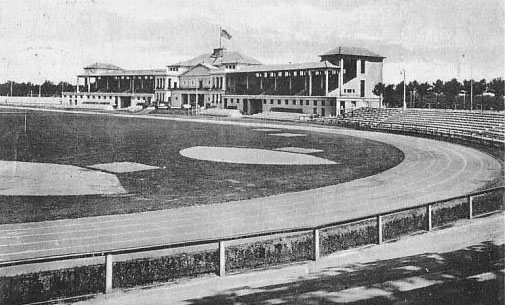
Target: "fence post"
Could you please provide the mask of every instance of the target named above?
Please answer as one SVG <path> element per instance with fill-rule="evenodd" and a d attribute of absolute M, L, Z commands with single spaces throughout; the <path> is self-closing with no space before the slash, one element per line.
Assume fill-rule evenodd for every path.
<path fill-rule="evenodd" d="M 226 255 L 225 250 L 226 250 L 224 241 L 219 241 L 219 276 L 224 277 L 222 276 L 226 276 Z"/>
<path fill-rule="evenodd" d="M 469 219 L 473 219 L 473 196 L 469 196 L 467 197 L 468 207 L 468 217 Z"/>
<path fill-rule="evenodd" d="M 427 225 L 426 229 L 427 231 L 431 231 L 432 229 L 432 205 L 430 204 L 428 204 L 426 208 L 426 221 L 427 219 L 426 227 Z"/>
<path fill-rule="evenodd" d="M 316 261 L 319 259 L 320 255 L 320 230 L 318 229 L 314 229 L 313 232 L 313 260 Z"/>
<path fill-rule="evenodd" d="M 378 215 L 377 218 L 377 242 L 379 245 L 383 243 L 383 226 L 382 215 Z"/>
<path fill-rule="evenodd" d="M 105 282 L 106 280 L 105 287 L 105 292 L 106 294 L 112 292 L 112 288 L 113 270 L 113 255 L 111 254 L 106 254 L 105 259 L 106 277 Z"/>

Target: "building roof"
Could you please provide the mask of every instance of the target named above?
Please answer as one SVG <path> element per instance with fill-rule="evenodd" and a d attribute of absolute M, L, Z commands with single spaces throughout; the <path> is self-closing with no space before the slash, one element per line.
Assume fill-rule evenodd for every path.
<path fill-rule="evenodd" d="M 367 49 L 358 47 L 343 46 L 339 46 L 319 56 L 340 55 L 344 55 L 361 56 L 368 57 L 385 58 L 385 57 L 378 54 L 372 52 Z"/>
<path fill-rule="evenodd" d="M 85 73 L 77 76 L 135 76 L 148 76 L 163 75 L 167 74 L 165 69 L 142 70 L 109 70 L 89 71 L 89 70 L 85 68 Z"/>
<path fill-rule="evenodd" d="M 319 62 L 300 63 L 292 64 L 288 64 L 266 65 L 259 65 L 244 67 L 238 70 L 231 73 L 247 73 L 264 72 L 279 71 L 300 70 L 323 69 L 328 69 L 326 68 L 334 69 L 338 69 L 338 66 L 334 65 L 327 61 L 323 61 Z"/>
<path fill-rule="evenodd" d="M 83 68 L 87 70 L 89 69 L 93 69 L 110 70 L 123 70 L 121 67 L 114 65 L 106 63 L 95 63 Z"/>
<path fill-rule="evenodd" d="M 194 66 L 200 63 L 211 64 L 209 65 L 218 66 L 226 64 L 242 64 L 255 65 L 259 65 L 262 63 L 255 59 L 243 55 L 238 52 L 232 52 L 224 51 L 222 56 L 215 56 L 211 53 L 202 54 L 194 58 L 187 61 L 177 63 L 170 66 L 184 66 L 189 67 Z"/>

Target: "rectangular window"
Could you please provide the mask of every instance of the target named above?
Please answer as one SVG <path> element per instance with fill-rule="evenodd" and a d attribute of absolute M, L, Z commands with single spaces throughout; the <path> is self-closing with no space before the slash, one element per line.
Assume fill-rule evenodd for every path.
<path fill-rule="evenodd" d="M 321 106 L 325 106 L 325 102 L 323 99 L 321 102 Z"/>
<path fill-rule="evenodd" d="M 273 100 L 270 100 L 270 104 L 273 104 Z"/>
<path fill-rule="evenodd" d="M 360 91 L 360 96 L 363 97 L 365 97 L 365 80 L 361 80 L 360 89 L 361 93 Z"/>
<path fill-rule="evenodd" d="M 365 65 L 366 61 L 365 60 L 361 60 L 361 73 L 364 74 L 365 72 Z"/>
<path fill-rule="evenodd" d="M 296 105 L 296 101 L 294 99 L 292 102 L 293 105 Z"/>
<path fill-rule="evenodd" d="M 288 100 L 285 100 L 285 105 L 288 105 Z"/>
<path fill-rule="evenodd" d="M 307 100 L 306 103 L 307 106 L 309 106 L 309 100 Z"/>
<path fill-rule="evenodd" d="M 280 105 L 281 104 L 281 100 L 278 100 L 278 104 Z"/>
<path fill-rule="evenodd" d="M 317 106 L 317 100 L 314 100 L 313 103 L 314 106 Z"/>

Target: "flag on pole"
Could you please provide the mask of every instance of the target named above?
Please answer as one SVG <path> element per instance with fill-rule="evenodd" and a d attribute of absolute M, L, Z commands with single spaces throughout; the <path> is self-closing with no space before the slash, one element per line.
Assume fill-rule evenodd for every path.
<path fill-rule="evenodd" d="M 222 29 L 221 30 L 220 36 L 229 40 L 232 38 L 232 34 L 231 36 L 226 30 Z"/>

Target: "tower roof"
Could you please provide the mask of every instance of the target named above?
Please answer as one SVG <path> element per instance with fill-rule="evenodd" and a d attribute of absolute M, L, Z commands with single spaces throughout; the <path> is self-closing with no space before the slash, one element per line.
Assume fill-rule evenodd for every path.
<path fill-rule="evenodd" d="M 357 47 L 343 46 L 339 46 L 319 56 L 341 55 L 359 56 L 366 57 L 385 58 L 385 57 L 373 52 L 369 51 L 368 49 Z"/>

